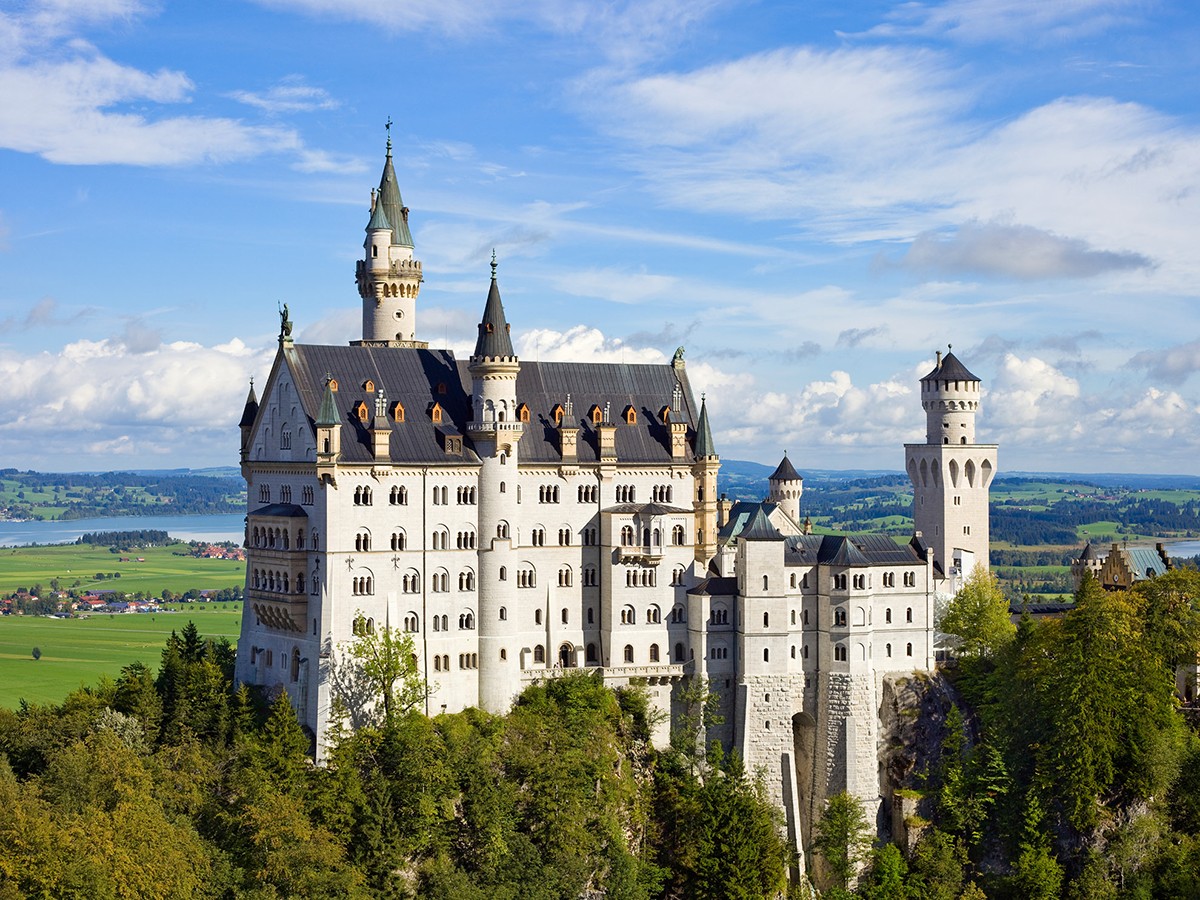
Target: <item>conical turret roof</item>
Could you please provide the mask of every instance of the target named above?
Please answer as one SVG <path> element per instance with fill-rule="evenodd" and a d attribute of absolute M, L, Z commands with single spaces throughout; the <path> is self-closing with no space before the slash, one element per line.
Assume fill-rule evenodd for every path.
<path fill-rule="evenodd" d="M 390 137 L 389 139 L 386 159 L 378 191 L 377 209 L 381 209 L 391 227 L 393 244 L 411 248 L 414 246 L 407 220 L 407 210 L 403 205 L 392 161 Z"/>
<path fill-rule="evenodd" d="M 332 380 L 327 378 L 325 385 L 325 390 L 315 423 L 319 427 L 329 427 L 339 425 L 339 417 L 335 400 L 332 389 Z"/>
<path fill-rule="evenodd" d="M 257 415 L 259 405 L 252 381 L 251 383 L 241 419 L 239 423 L 239 427 L 246 427 L 252 425 Z"/>
<path fill-rule="evenodd" d="M 369 221 L 365 229 L 368 232 L 380 230 L 392 230 L 392 226 L 377 195 L 377 198 Z"/>
<path fill-rule="evenodd" d="M 698 457 L 717 456 L 711 430 L 706 405 L 706 401 L 702 396 L 702 404 L 696 429 L 695 452 Z"/>
<path fill-rule="evenodd" d="M 785 452 L 784 457 L 776 469 L 769 478 L 769 481 L 802 481 L 802 477 L 796 471 Z"/>
<path fill-rule="evenodd" d="M 939 354 L 938 363 L 932 371 L 921 380 L 936 379 L 954 381 L 969 381 L 978 382 L 982 380 L 971 373 L 955 355 L 949 350 L 944 356 Z"/>
<path fill-rule="evenodd" d="M 478 335 L 473 357 L 490 357 L 494 358 L 515 356 L 510 335 L 510 329 L 506 319 L 493 266 L 493 274 L 482 320 L 478 326 Z"/>

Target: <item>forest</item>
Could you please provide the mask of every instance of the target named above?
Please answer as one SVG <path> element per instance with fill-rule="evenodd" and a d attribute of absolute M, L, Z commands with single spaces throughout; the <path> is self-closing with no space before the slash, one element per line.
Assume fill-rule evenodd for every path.
<path fill-rule="evenodd" d="M 950 603 L 940 626 L 957 640 L 957 661 L 945 671 L 955 700 L 940 723 L 941 751 L 917 767 L 910 794 L 920 799 L 920 813 L 907 823 L 918 838 L 907 854 L 894 845 L 874 846 L 860 808 L 843 796 L 830 803 L 817 837 L 831 860 L 852 860 L 865 867 L 861 879 L 831 877 L 825 896 L 896 900 L 982 898 L 1001 900 L 1183 900 L 1200 896 L 1200 744 L 1194 705 L 1178 703 L 1175 667 L 1187 664 L 1193 675 L 1200 642 L 1200 572 L 1188 568 L 1139 584 L 1134 592 L 1106 592 L 1088 577 L 1080 588 L 1073 608 L 1060 618 L 1009 620 L 1008 605 L 991 574 L 978 573 Z"/>
<path fill-rule="evenodd" d="M 204 640 L 192 624 L 166 642 L 157 676 L 141 662 L 126 666 L 117 679 L 72 693 L 63 704 L 0 711 L 0 897 L 138 898 L 479 898 L 741 898 L 783 896 L 791 859 L 779 834 L 777 813 L 736 758 L 698 746 L 695 736 L 710 706 L 698 691 L 694 716 L 680 722 L 670 747 L 657 752 L 648 742 L 652 722 L 645 694 L 637 686 L 614 692 L 587 673 L 555 678 L 528 688 L 505 717 L 474 710 L 429 719 L 411 708 L 424 689 L 410 669 L 405 636 L 380 635 L 387 645 L 357 647 L 363 657 L 398 660 L 397 667 L 363 665 L 384 701 L 374 722 L 339 735 L 324 765 L 310 763 L 311 738 L 302 731 L 284 693 L 272 699 L 232 685 L 233 650 L 225 641 Z"/>
<path fill-rule="evenodd" d="M 0 518 L 32 520 L 74 519 L 130 515 L 238 513 L 245 510 L 245 483 L 239 478 L 224 474 L 206 475 L 187 471 L 145 474 L 126 472 L 80 473 L 43 473 L 10 469 L 0 470 Z"/>

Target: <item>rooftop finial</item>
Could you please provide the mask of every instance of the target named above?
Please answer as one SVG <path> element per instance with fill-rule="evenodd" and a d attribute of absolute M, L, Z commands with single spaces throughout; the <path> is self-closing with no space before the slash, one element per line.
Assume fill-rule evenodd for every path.
<path fill-rule="evenodd" d="M 390 130 L 393 123 L 389 115 L 385 124 L 385 128 L 387 135 L 386 149 L 389 156 L 391 155 L 392 145 Z"/>
<path fill-rule="evenodd" d="M 947 343 L 948 351 L 952 351 L 952 343 Z"/>
<path fill-rule="evenodd" d="M 492 281 L 496 279 L 497 264 L 497 260 L 496 251 L 493 247 L 490 265 L 491 267 L 491 275 Z"/>

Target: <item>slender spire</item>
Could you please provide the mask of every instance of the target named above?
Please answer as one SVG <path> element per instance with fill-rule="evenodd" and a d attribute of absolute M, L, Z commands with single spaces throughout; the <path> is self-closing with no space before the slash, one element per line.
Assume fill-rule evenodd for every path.
<path fill-rule="evenodd" d="M 378 191 L 377 209 L 381 206 L 392 231 L 392 244 L 411 248 L 414 246 L 408 223 L 408 209 L 403 205 L 392 160 L 390 130 L 391 122 L 389 117 L 387 128 L 388 132 L 386 159 Z"/>
<path fill-rule="evenodd" d="M 250 386 L 239 427 L 244 427 L 252 425 L 259 409 L 259 405 L 253 383 L 253 379 L 250 379 Z"/>
<path fill-rule="evenodd" d="M 319 427 L 331 427 L 339 424 L 339 418 L 332 388 L 332 378 L 327 373 L 325 384 L 325 391 L 315 424 Z"/>
<path fill-rule="evenodd" d="M 698 422 L 696 428 L 697 434 L 695 442 L 695 452 L 698 457 L 717 456 L 709 422 L 706 405 L 706 398 L 702 394 L 702 404 Z"/>
<path fill-rule="evenodd" d="M 497 281 L 495 251 L 491 262 L 492 274 L 489 292 L 482 320 L 478 327 L 478 336 L 473 357 L 510 358 L 515 357 L 510 335 L 510 328 L 506 320 Z"/>

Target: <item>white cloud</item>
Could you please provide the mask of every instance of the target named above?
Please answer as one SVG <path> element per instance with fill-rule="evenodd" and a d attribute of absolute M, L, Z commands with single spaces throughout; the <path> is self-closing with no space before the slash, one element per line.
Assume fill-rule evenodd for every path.
<path fill-rule="evenodd" d="M 271 114 L 327 110 L 336 108 L 340 105 L 325 89 L 306 84 L 302 76 L 292 75 L 283 79 L 264 92 L 257 92 L 245 90 L 234 91 L 230 95 L 233 99 Z"/>
<path fill-rule="evenodd" d="M 1052 43 L 1096 34 L 1131 20 L 1127 13 L 1144 7 L 1144 0 L 972 0 L 948 0 L 941 4 L 914 2 L 901 3 L 887 17 L 887 22 L 866 33 L 875 36 L 937 36 L 967 43 L 1012 42 Z"/>
<path fill-rule="evenodd" d="M 557 290 L 577 296 L 601 298 L 615 303 L 636 304 L 651 298 L 667 296 L 677 289 L 680 280 L 673 276 L 650 273 L 645 271 L 629 272 L 610 267 L 567 272 L 553 278 L 553 285 Z"/>
<path fill-rule="evenodd" d="M 583 0 L 407 0 L 403 3 L 381 3 L 374 0 L 256 0 L 261 6 L 326 18 L 364 22 L 391 32 L 436 31 L 460 38 L 490 33 L 502 23 L 525 22 L 561 37 L 574 37 L 596 47 L 615 65 L 630 65 L 646 59 L 662 48 L 677 43 L 685 31 L 727 0 L 622 0 L 601 4 Z"/>
<path fill-rule="evenodd" d="M 598 329 L 581 324 L 563 332 L 543 328 L 527 330 L 518 336 L 515 349 L 520 357 L 533 360 L 626 363 L 664 363 L 668 359 L 659 349 L 630 346 L 618 338 L 608 338 Z"/>
<path fill-rule="evenodd" d="M 66 345 L 58 351 L 28 354 L 12 348 L 0 348 L 0 374 L 7 388 L 0 397 L 0 453 L 7 458 L 31 458 L 29 446 L 37 446 L 38 465 L 47 468 L 79 467 L 86 453 L 116 453 L 147 462 L 169 453 L 182 465 L 213 464 L 236 459 L 236 426 L 250 376 L 262 378 L 269 370 L 273 349 L 250 348 L 237 339 L 212 347 L 177 340 L 137 352 L 115 337 L 99 341 L 81 340 Z M 104 468 L 103 461 L 89 460 L 86 466 Z"/>

